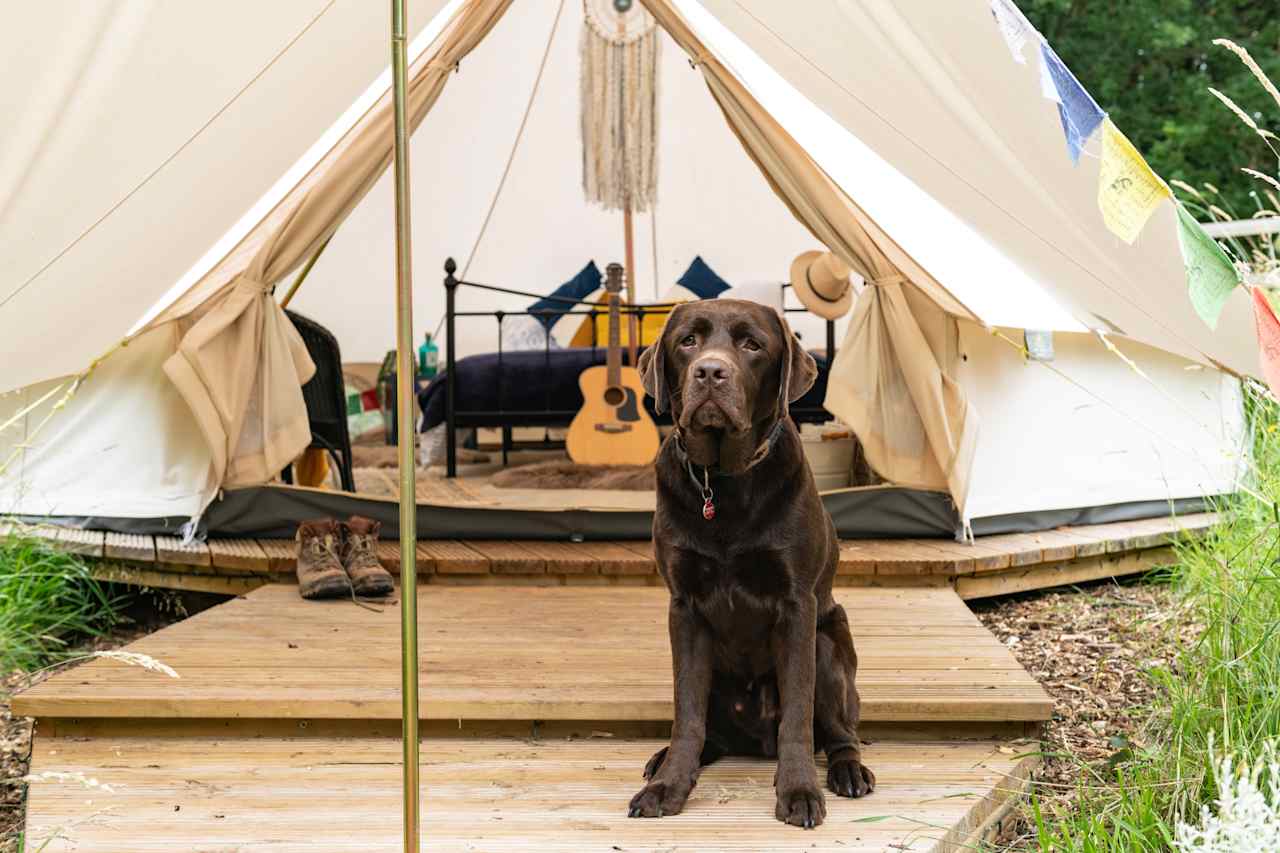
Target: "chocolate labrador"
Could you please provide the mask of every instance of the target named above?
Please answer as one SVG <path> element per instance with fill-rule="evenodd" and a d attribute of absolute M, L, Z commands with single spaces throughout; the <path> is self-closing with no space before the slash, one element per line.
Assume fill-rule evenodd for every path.
<path fill-rule="evenodd" d="M 659 449 L 653 540 L 659 570 L 670 592 L 668 622 L 674 670 L 674 719 L 670 746 L 656 753 L 645 768 L 647 783 L 630 801 L 630 817 L 658 817 L 680 813 L 703 765 L 731 751 L 777 757 L 775 816 L 781 821 L 810 829 L 824 821 L 825 807 L 814 758 L 815 742 L 828 756 L 827 786 L 839 796 L 860 797 L 874 789 L 874 774 L 862 764 L 858 737 L 859 699 L 855 686 L 856 656 L 845 612 L 833 599 L 832 586 L 838 558 L 837 536 L 805 460 L 799 435 L 789 416 L 789 405 L 810 389 L 817 375 L 814 359 L 802 349 L 779 312 L 754 302 L 723 299 L 682 304 L 671 313 L 660 340 L 643 353 L 638 368 L 659 412 L 670 407 L 676 428 Z"/>

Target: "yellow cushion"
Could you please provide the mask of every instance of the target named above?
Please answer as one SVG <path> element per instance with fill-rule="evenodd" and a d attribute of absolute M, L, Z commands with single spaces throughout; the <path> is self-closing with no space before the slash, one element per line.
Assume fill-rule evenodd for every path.
<path fill-rule="evenodd" d="M 647 346 L 657 341 L 671 309 L 655 309 L 644 314 L 640 332 L 640 346 Z M 608 344 L 609 319 L 607 298 L 595 303 L 601 309 L 601 313 L 594 317 L 597 345 L 602 347 Z M 584 316 L 580 325 L 570 341 L 569 346 L 578 347 L 588 347 L 592 345 L 592 316 Z M 621 314 L 620 340 L 623 347 L 630 345 L 630 315 Z"/>

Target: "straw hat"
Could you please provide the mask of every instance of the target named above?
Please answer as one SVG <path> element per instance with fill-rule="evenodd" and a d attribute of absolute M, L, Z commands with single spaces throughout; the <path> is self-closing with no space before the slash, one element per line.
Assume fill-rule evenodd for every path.
<path fill-rule="evenodd" d="M 847 313 L 852 305 L 854 293 L 850 280 L 851 269 L 833 253 L 815 250 L 803 253 L 794 260 L 790 269 L 790 281 L 797 296 L 806 309 L 824 319 L 837 319 Z"/>

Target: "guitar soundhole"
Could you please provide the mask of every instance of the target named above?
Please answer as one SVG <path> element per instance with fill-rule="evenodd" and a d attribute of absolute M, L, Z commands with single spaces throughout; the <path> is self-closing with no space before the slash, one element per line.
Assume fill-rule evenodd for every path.
<path fill-rule="evenodd" d="M 604 400 L 607 405 L 616 407 L 622 404 L 627 397 L 621 387 L 613 386 L 606 389 L 604 393 Z"/>

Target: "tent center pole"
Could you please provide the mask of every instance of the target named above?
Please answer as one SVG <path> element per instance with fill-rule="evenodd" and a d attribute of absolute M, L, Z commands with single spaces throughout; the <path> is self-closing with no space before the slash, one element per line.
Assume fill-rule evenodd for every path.
<path fill-rule="evenodd" d="M 418 853 L 420 848 L 418 638 L 416 580 L 416 485 L 415 481 L 416 383 L 413 338 L 409 159 L 409 133 L 406 103 L 407 92 L 406 21 L 405 0 L 391 0 L 394 131 L 394 176 L 396 243 L 397 415 L 399 474 L 399 538 L 401 549 L 401 672 L 403 763 L 403 848 L 406 853 Z"/>

